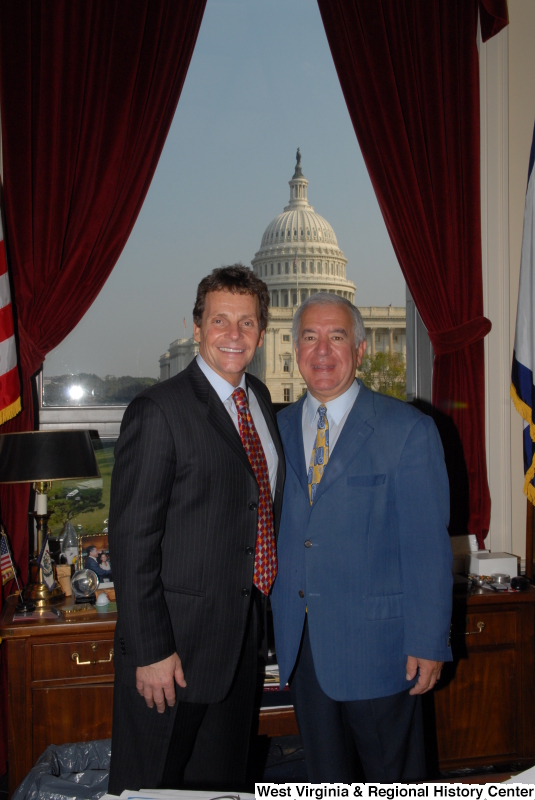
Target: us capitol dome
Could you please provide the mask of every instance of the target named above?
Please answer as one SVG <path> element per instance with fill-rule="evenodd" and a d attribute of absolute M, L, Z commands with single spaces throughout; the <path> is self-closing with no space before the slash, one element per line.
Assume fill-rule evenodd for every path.
<path fill-rule="evenodd" d="M 289 205 L 265 228 L 260 246 L 251 262 L 253 271 L 266 282 L 270 295 L 270 304 L 267 328 L 263 347 L 257 350 L 248 371 L 261 379 L 269 387 L 273 402 L 293 402 L 305 391 L 305 385 L 296 363 L 291 334 L 293 318 L 297 306 L 312 294 L 321 291 L 339 295 L 354 303 L 356 285 L 345 277 L 347 260 L 339 247 L 333 227 L 308 203 L 308 182 L 302 173 L 300 152 L 298 148 L 294 175 L 289 182 L 290 194 Z M 405 307 L 359 307 L 366 329 L 368 352 L 373 356 L 377 352 L 398 352 L 405 355 L 405 338 L 406 318 Z M 176 339 L 160 358 L 160 381 L 175 375 L 187 366 L 198 353 L 198 344 L 191 338 Z"/>
<path fill-rule="evenodd" d="M 290 200 L 283 212 L 268 225 L 262 237 L 260 248 L 251 262 L 253 269 L 266 283 L 270 291 L 271 309 L 293 307 L 304 301 L 309 295 L 320 290 L 340 295 L 353 302 L 356 286 L 345 277 L 347 260 L 339 247 L 333 228 L 325 219 L 314 211 L 307 198 L 308 182 L 302 172 L 300 151 L 298 150 L 295 172 L 290 182 Z"/>

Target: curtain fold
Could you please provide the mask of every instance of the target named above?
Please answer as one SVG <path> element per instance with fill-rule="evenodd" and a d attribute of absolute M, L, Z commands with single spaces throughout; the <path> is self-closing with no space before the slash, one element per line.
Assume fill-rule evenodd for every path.
<path fill-rule="evenodd" d="M 0 428 L 1 433 L 34 429 L 31 380 L 47 354 L 71 332 L 102 289 L 131 232 L 153 177 L 183 87 L 207 0 L 22 0 L 0 2 L 0 100 L 2 131 L 4 204 L 8 258 L 13 284 L 13 303 L 16 316 L 23 411 Z M 28 486 L 0 486 L 0 514 L 12 543 L 15 559 L 25 579 L 28 563 Z"/>
<path fill-rule="evenodd" d="M 484 39 L 494 35 L 507 24 L 507 0 L 345 0 L 317 0 L 347 106 L 391 240 L 406 281 L 435 348 L 432 401 L 437 409 L 453 419 L 461 441 L 468 478 L 469 502 L 468 532 L 475 534 L 481 548 L 490 524 L 490 499 L 486 471 L 484 403 L 484 339 L 492 324 L 483 315 L 482 270 L 481 266 L 479 69 L 476 40 L 479 9 Z"/>

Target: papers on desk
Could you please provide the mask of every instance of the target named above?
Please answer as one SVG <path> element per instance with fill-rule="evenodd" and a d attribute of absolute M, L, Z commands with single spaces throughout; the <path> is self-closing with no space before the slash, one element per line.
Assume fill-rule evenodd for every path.
<path fill-rule="evenodd" d="M 251 794 L 234 792 L 229 793 L 213 791 L 171 790 L 162 790 L 123 791 L 120 796 L 121 800 L 126 800 L 139 798 L 141 800 L 255 800 L 255 795 Z M 117 800 L 117 796 L 109 794 L 105 794 L 99 800 Z"/>
<path fill-rule="evenodd" d="M 535 784 L 535 767 L 533 767 L 512 777 L 503 783 Z"/>

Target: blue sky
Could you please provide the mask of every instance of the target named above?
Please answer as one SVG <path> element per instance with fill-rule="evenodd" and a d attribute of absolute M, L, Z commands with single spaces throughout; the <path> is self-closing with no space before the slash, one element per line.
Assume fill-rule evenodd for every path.
<path fill-rule="evenodd" d="M 297 146 L 301 148 L 303 172 L 309 182 L 308 201 L 332 226 L 348 261 L 347 276 L 357 284 L 357 305 L 405 305 L 405 286 L 360 151 L 345 104 L 315 0 L 209 0 L 177 111 L 150 190 L 131 236 L 115 268 L 95 303 L 71 335 L 46 358 L 45 374 L 92 372 L 99 374 L 158 376 L 158 358 L 173 340 L 184 335 L 183 317 L 192 335 L 191 315 L 197 283 L 216 266 L 239 261 L 250 265 L 267 224 L 287 205 Z"/>

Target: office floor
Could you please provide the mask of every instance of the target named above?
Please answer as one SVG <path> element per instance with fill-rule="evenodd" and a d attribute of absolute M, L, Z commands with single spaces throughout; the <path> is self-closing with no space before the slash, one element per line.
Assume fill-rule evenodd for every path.
<path fill-rule="evenodd" d="M 294 783 L 307 782 L 307 775 L 302 746 L 299 735 L 269 739 L 265 737 L 258 737 L 257 746 L 253 749 L 251 761 L 251 786 L 247 788 L 254 793 L 254 776 L 259 775 L 259 770 L 263 768 L 263 781 L 271 783 Z M 519 770 L 518 765 L 512 764 L 506 767 L 502 765 L 498 768 L 493 767 L 474 769 L 468 769 L 437 775 L 432 780 L 439 781 L 471 783 L 500 782 Z M 8 800 L 8 778 L 7 773 L 0 777 L 0 800 Z"/>

